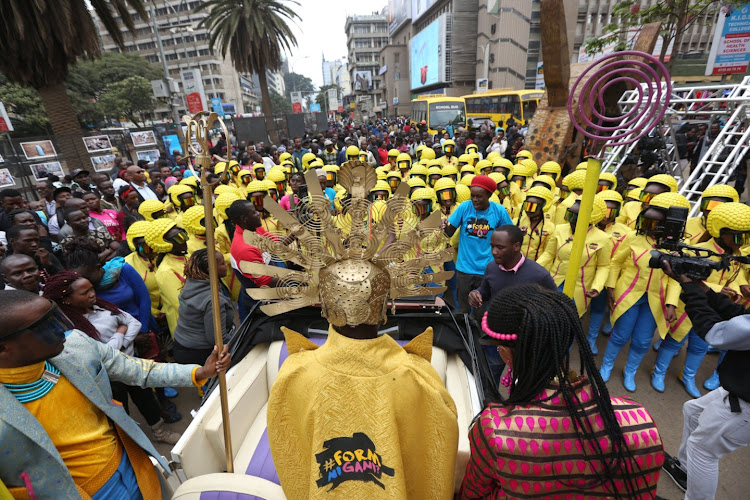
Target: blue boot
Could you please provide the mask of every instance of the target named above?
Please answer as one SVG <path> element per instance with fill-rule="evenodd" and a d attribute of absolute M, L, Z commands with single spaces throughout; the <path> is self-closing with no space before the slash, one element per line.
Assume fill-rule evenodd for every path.
<path fill-rule="evenodd" d="M 667 343 L 662 343 L 659 349 L 652 374 L 651 384 L 654 389 L 659 392 L 664 392 L 665 388 L 665 375 L 671 361 L 679 350 L 679 344 L 675 350 L 672 345 Z"/>
<path fill-rule="evenodd" d="M 590 347 L 590 349 L 593 355 L 598 355 L 598 350 L 596 342 L 597 341 L 598 333 L 592 336 L 590 332 L 589 331 L 589 335 L 587 337 L 588 342 Z"/>
<path fill-rule="evenodd" d="M 717 370 L 714 370 L 711 376 L 704 382 L 703 387 L 707 390 L 712 391 L 718 388 L 720 385 L 719 375 Z"/>
<path fill-rule="evenodd" d="M 622 347 L 623 346 L 617 346 L 610 340 L 607 345 L 600 369 L 600 374 L 604 382 L 607 382 L 610 378 L 614 362 Z"/>
<path fill-rule="evenodd" d="M 662 339 L 658 339 L 653 345 L 652 347 L 655 352 L 658 352 L 661 346 L 663 341 Z"/>
<path fill-rule="evenodd" d="M 635 375 L 640 364 L 645 354 L 646 353 L 639 353 L 633 350 L 632 345 L 631 347 L 623 373 L 623 385 L 627 391 L 632 392 L 636 391 Z"/>
<path fill-rule="evenodd" d="M 688 351 L 683 369 L 679 379 L 684 386 L 687 393 L 694 398 L 700 398 L 701 394 L 695 383 L 695 376 L 700 365 L 706 353 L 691 353 Z"/>

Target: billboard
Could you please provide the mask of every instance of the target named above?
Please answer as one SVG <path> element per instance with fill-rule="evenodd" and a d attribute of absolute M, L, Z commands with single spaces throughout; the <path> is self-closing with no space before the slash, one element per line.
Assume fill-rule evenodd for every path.
<path fill-rule="evenodd" d="M 440 83 L 445 82 L 445 53 L 447 49 L 445 45 L 445 15 L 442 15 L 414 36 L 409 42 L 410 62 L 410 86 L 412 90 Z"/>
<path fill-rule="evenodd" d="M 750 62 L 750 4 L 731 6 L 722 6 L 718 19 L 705 73 L 707 75 L 719 75 L 745 73 Z"/>
<path fill-rule="evenodd" d="M 183 88 L 189 113 L 194 114 L 208 109 L 201 74 L 199 70 L 195 69 L 181 70 L 181 77 L 183 84 Z"/>
<path fill-rule="evenodd" d="M 368 70 L 366 71 L 354 71 L 354 91 L 366 91 L 372 89 L 372 72 Z"/>
<path fill-rule="evenodd" d="M 411 0 L 411 7 L 412 21 L 416 21 L 422 16 L 438 1 L 436 0 Z"/>
<path fill-rule="evenodd" d="M 405 22 L 411 19 L 412 9 L 411 11 L 412 4 L 412 0 L 389 0 L 388 5 L 388 10 L 387 19 L 389 31 L 389 35 L 391 35 Z"/>

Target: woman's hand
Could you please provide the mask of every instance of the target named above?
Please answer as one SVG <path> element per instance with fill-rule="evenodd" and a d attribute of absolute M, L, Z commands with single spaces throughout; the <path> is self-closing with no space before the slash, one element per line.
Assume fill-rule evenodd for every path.
<path fill-rule="evenodd" d="M 217 373 L 224 372 L 228 369 L 231 363 L 231 356 L 228 352 L 228 346 L 225 344 L 220 357 L 218 354 L 218 347 L 214 346 L 212 353 L 206 360 L 203 366 L 196 371 L 195 375 L 197 380 L 203 380 L 214 377 Z"/>

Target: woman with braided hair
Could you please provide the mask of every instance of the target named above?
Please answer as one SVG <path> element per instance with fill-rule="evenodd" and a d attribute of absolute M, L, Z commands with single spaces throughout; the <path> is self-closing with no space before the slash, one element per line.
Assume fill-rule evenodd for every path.
<path fill-rule="evenodd" d="M 532 498 L 543 499 L 580 494 L 587 498 L 654 498 L 661 466 L 664 460 L 661 438 L 648 412 L 638 404 L 623 397 L 611 398 L 597 370 L 573 301 L 558 291 L 544 289 L 536 285 L 525 285 L 503 290 L 494 297 L 482 321 L 482 329 L 498 346 L 498 352 L 507 363 L 508 372 L 500 382 L 509 389 L 509 396 L 497 402 L 490 402 L 475 421 L 470 431 L 471 455 L 459 496 L 463 499 L 486 498 Z M 581 360 L 580 376 L 570 370 L 570 349 L 575 339 Z"/>

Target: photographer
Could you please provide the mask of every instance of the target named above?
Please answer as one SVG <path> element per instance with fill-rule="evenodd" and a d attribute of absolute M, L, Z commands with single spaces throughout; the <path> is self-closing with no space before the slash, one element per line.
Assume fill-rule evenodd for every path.
<path fill-rule="evenodd" d="M 721 457 L 750 442 L 750 380 L 747 372 L 750 365 L 750 315 L 744 307 L 733 303 L 726 295 L 713 291 L 704 283 L 695 281 L 685 276 L 676 276 L 667 261 L 664 272 L 681 283 L 683 300 L 696 334 L 717 348 L 727 350 L 727 355 L 719 367 L 720 387 L 699 399 L 688 401 L 683 406 L 683 436 L 677 459 L 668 455 L 663 468 L 686 493 L 686 499 L 714 499 L 718 483 L 718 462 Z"/>

